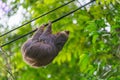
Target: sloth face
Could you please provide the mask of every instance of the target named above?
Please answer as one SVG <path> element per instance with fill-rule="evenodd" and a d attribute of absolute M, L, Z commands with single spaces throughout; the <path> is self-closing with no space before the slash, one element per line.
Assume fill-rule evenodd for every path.
<path fill-rule="evenodd" d="M 69 33 L 69 31 L 62 31 L 56 34 L 56 40 L 55 43 L 57 44 L 55 44 L 59 51 L 61 50 L 68 39 Z"/>

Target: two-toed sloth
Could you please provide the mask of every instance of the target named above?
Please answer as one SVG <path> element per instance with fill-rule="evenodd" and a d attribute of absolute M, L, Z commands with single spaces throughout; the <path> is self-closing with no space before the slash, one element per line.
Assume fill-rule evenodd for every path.
<path fill-rule="evenodd" d="M 69 31 L 63 31 L 59 32 L 56 34 L 52 34 L 51 27 L 51 23 L 50 21 L 46 29 L 47 30 L 44 30 L 45 26 L 43 25 L 39 28 L 37 30 L 33 36 L 24 43 L 21 49 L 22 50 L 22 54 L 23 58 L 25 61 L 25 62 L 34 67 L 37 67 L 44 66 L 50 63 L 58 54 L 62 49 L 64 45 L 68 39 L 69 33 Z"/>

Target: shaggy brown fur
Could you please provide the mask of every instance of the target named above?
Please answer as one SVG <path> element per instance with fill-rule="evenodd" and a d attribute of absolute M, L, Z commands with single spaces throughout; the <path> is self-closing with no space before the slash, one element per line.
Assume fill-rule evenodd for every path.
<path fill-rule="evenodd" d="M 45 26 L 43 25 L 39 28 L 38 29 L 35 34 L 34 34 L 32 38 L 28 39 L 23 45 L 21 49 L 22 51 L 23 58 L 25 61 L 26 62 L 30 65 L 34 67 L 37 67 L 44 66 L 50 63 L 58 54 L 62 49 L 64 45 L 68 39 L 69 31 L 63 31 L 59 32 L 56 34 L 52 34 L 51 27 L 51 23 L 50 21 L 46 29 L 47 30 L 44 30 Z"/>

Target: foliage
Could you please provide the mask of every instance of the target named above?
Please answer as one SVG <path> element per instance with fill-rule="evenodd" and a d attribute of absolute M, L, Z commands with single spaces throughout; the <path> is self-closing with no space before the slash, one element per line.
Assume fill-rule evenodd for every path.
<path fill-rule="evenodd" d="M 0 61 L 0 78 L 1 80 L 5 80 L 10 79 L 10 74 L 11 73 L 14 77 L 12 79 L 21 80 L 75 80 L 119 80 L 120 78 L 120 44 L 120 37 L 119 39 L 120 33 L 120 1 L 118 0 L 97 0 L 97 1 L 93 3 L 88 7 L 88 6 L 83 8 L 76 12 L 68 16 L 53 24 L 53 33 L 64 30 L 69 30 L 70 32 L 69 40 L 68 41 L 61 52 L 59 54 L 54 60 L 51 64 L 47 65 L 47 66 L 36 69 L 32 68 L 23 62 L 20 50 L 20 48 L 24 41 L 25 41 L 32 35 L 29 35 L 15 42 L 8 45 L 3 48 L 8 55 L 8 60 L 6 60 L 6 58 L 1 56 L 5 56 L 1 50 Z M 64 3 L 70 0 L 35 0 L 37 1 L 30 0 L 26 0 L 22 2 L 21 1 L 23 0 L 14 0 L 11 4 L 14 8 L 12 9 L 14 10 L 9 13 L 8 17 L 12 16 L 21 6 L 31 15 L 27 17 L 24 13 L 25 19 L 24 21 L 23 19 L 23 23 L 27 22 L 27 21 L 36 17 L 63 4 Z M 39 25 L 46 23 L 51 20 L 54 20 L 67 13 L 79 7 L 76 4 L 79 2 L 77 1 L 74 2 L 60 9 L 33 22 L 6 36 L 0 39 L 2 42 L 0 43 L 4 43 L 13 39 L 34 29 Z M 5 68 L 11 68 L 9 69 L 10 73 L 8 73 Z M 3 67 L 7 65 L 7 64 L 9 64 L 9 67 Z M 9 31 L 5 29 L 4 29 L 4 31 Z M 3 1 L 6 2 L 8 1 Z"/>

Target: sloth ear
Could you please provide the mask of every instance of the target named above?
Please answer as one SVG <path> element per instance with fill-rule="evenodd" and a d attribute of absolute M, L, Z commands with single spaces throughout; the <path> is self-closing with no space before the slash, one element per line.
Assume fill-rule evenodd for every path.
<path fill-rule="evenodd" d="M 65 32 L 68 36 L 70 32 L 69 31 L 65 31 Z"/>

